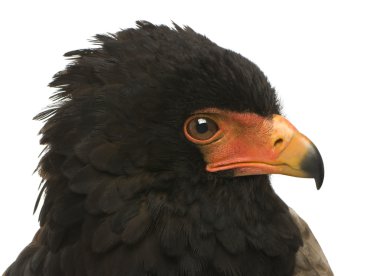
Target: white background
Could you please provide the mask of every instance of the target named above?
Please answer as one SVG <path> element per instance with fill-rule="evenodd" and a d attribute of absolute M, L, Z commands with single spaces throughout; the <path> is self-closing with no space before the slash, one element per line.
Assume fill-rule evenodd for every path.
<path fill-rule="evenodd" d="M 67 51 L 92 46 L 87 40 L 97 33 L 114 32 L 122 28 L 134 27 L 134 20 L 144 19 L 156 24 L 170 24 L 170 19 L 181 25 L 189 25 L 221 46 L 240 53 L 256 63 L 265 73 L 281 97 L 286 117 L 301 131 L 314 141 L 324 158 L 326 175 L 322 190 L 316 191 L 313 180 L 278 176 L 272 177 L 275 188 L 282 198 L 308 222 L 323 248 L 336 275 L 379 275 L 380 218 L 379 137 L 380 9 L 374 1 L 210 1 L 176 1 L 169 2 L 161 1 L 50 1 L 2 1 L 0 5 L 0 148 L 1 174 L 0 189 L 0 272 L 4 270 L 30 241 L 38 227 L 38 216 L 32 214 L 40 178 L 32 173 L 37 164 L 40 150 L 37 133 L 42 125 L 31 118 L 45 107 L 54 89 L 46 88 L 54 73 L 64 68 L 67 62 L 62 56 Z"/>

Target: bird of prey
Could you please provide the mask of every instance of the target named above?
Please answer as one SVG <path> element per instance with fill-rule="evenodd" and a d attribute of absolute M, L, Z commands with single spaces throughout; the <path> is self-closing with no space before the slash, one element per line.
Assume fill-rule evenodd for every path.
<path fill-rule="evenodd" d="M 46 122 L 41 131 L 41 142 L 46 148 L 38 166 L 43 183 L 37 205 L 42 195 L 45 199 L 39 216 L 40 228 L 32 241 L 5 272 L 5 276 L 122 276 L 167 276 L 221 275 L 226 276 L 281 276 L 332 275 L 328 262 L 307 224 L 277 196 L 271 185 L 269 174 L 278 174 L 314 178 L 318 189 L 322 186 L 324 171 L 322 158 L 313 143 L 282 116 L 277 96 L 266 77 L 255 64 L 235 52 L 222 48 L 188 27 L 155 25 L 145 21 L 137 21 L 137 27 L 123 30 L 116 33 L 95 36 L 94 48 L 73 51 L 65 54 L 72 60 L 66 69 L 56 74 L 50 85 L 58 90 L 52 97 L 54 104 L 35 117 Z"/>

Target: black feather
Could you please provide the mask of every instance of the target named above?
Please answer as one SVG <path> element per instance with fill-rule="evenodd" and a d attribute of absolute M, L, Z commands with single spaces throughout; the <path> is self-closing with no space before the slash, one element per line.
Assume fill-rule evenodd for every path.
<path fill-rule="evenodd" d="M 152 223 L 152 221 L 151 216 L 149 211 L 143 203 L 143 206 L 141 206 L 139 211 L 137 215 L 129 219 L 124 225 L 124 229 L 122 233 L 122 241 L 129 245 L 133 244 L 144 238 Z"/>
<path fill-rule="evenodd" d="M 85 164 L 79 160 L 75 155 L 68 157 L 62 165 L 61 169 L 64 176 L 65 176 L 69 179 L 71 179 L 78 174 L 81 169 L 85 166 Z"/>
<path fill-rule="evenodd" d="M 72 177 L 68 182 L 69 187 L 73 192 L 81 194 L 89 194 L 99 186 L 103 183 L 106 183 L 112 179 L 109 175 L 98 171 L 90 165 L 86 165 L 78 170 L 76 174 L 72 176 Z"/>
<path fill-rule="evenodd" d="M 111 227 L 111 223 L 109 219 L 105 219 L 96 229 L 92 240 L 92 249 L 97 253 L 105 252 L 107 251 L 116 245 L 121 242 L 121 235 L 116 233 L 112 231 Z"/>
<path fill-rule="evenodd" d="M 30 268 L 32 272 L 37 273 L 40 271 L 46 257 L 48 250 L 45 246 L 41 246 L 43 247 L 39 247 L 34 254 L 31 260 Z"/>

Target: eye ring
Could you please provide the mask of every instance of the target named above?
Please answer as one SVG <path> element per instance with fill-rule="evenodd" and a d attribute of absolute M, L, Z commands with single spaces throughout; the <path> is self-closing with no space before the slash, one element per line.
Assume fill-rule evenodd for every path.
<path fill-rule="evenodd" d="M 206 116 L 202 115 L 196 115 L 198 116 L 191 117 L 185 122 L 184 129 L 187 138 L 191 141 L 197 143 L 206 143 L 211 141 L 216 135 L 219 131 L 219 127 L 217 123 L 212 119 Z"/>

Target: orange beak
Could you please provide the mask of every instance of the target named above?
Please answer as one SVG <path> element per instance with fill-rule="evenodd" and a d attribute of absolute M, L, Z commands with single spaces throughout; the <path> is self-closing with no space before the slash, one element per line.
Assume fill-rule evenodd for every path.
<path fill-rule="evenodd" d="M 321 156 L 317 148 L 307 137 L 302 134 L 286 119 L 279 115 L 275 115 L 269 118 L 250 113 L 241 113 L 209 109 L 202 111 L 202 114 L 207 114 L 218 123 L 220 133 L 215 141 L 204 145 L 200 145 L 201 150 L 207 163 L 206 170 L 210 172 L 215 172 L 227 170 L 232 170 L 235 176 L 255 175 L 266 174 L 281 174 L 299 177 L 314 178 L 318 189 L 322 186 L 324 175 L 324 168 Z"/>

